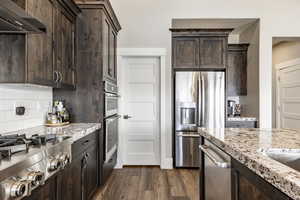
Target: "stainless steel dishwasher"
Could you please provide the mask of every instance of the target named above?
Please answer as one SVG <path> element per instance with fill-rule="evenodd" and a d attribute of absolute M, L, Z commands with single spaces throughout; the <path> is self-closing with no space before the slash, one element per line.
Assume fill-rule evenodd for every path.
<path fill-rule="evenodd" d="M 231 159 L 229 155 L 228 155 L 213 144 L 207 140 L 205 140 L 203 145 L 200 145 L 199 147 L 204 156 L 204 192 L 205 200 L 231 200 L 231 170 L 230 163 Z"/>

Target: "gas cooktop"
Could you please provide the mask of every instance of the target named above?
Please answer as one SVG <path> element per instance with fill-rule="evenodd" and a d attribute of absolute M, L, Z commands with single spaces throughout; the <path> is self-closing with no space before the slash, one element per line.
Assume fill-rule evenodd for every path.
<path fill-rule="evenodd" d="M 50 177 L 62 169 L 71 162 L 71 140 L 67 140 L 72 137 L 55 134 L 31 134 L 33 135 L 25 134 L 14 134 L 8 135 L 0 136 L 0 191 L 6 191 L 0 193 L 0 200 L 20 199 L 31 194 L 31 191 L 43 184 Z"/>
<path fill-rule="evenodd" d="M 53 144 L 58 143 L 71 137 L 67 136 L 59 136 L 55 134 L 37 135 L 38 134 L 33 135 L 30 137 L 26 137 L 26 135 L 24 134 L 18 135 L 20 134 L 16 134 L 14 135 L 0 136 L 0 160 L 5 159 L 11 159 L 12 156 L 17 153 L 22 152 L 29 152 L 29 148 L 41 148 L 39 147 L 44 146 L 48 143 L 52 143 Z"/>

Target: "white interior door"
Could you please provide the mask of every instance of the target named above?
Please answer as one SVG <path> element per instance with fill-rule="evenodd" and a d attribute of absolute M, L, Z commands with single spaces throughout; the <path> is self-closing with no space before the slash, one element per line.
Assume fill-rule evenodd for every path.
<path fill-rule="evenodd" d="M 277 71 L 278 81 L 277 80 L 278 85 L 277 108 L 278 109 L 277 116 L 277 120 L 278 128 L 300 128 L 300 71 L 300 65 L 295 65 L 288 67 L 284 68 Z"/>
<path fill-rule="evenodd" d="M 123 165 L 160 165 L 160 137 L 159 130 L 160 123 L 159 116 L 159 58 L 155 57 L 129 57 L 124 59 L 124 62 L 122 68 L 122 89 L 123 87 L 122 96 L 122 115 L 127 115 L 131 118 L 126 119 L 122 118 L 122 131 L 124 134 L 123 157 Z"/>

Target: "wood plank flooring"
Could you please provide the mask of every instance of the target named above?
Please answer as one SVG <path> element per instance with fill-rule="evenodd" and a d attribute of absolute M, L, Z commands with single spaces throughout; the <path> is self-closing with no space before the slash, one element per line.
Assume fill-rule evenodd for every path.
<path fill-rule="evenodd" d="M 162 170 L 157 167 L 128 167 L 121 169 L 116 169 L 113 173 L 104 187 L 98 190 L 95 195 L 94 200 L 199 200 L 199 175 L 198 170 L 186 169 Z"/>

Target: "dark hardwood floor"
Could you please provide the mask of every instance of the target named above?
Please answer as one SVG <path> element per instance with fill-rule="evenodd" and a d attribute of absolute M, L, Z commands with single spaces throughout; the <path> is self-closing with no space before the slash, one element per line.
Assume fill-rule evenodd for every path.
<path fill-rule="evenodd" d="M 115 170 L 104 187 L 98 190 L 93 200 L 199 200 L 199 191 L 198 187 L 199 181 L 199 175 L 198 170 L 184 169 L 162 170 L 158 167 L 129 167 Z"/>

